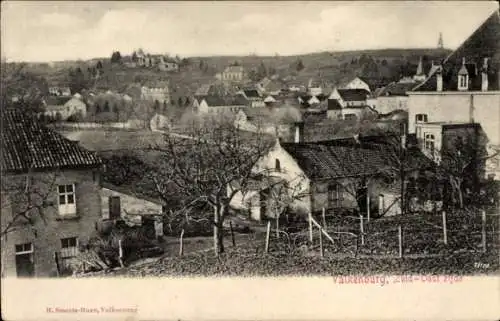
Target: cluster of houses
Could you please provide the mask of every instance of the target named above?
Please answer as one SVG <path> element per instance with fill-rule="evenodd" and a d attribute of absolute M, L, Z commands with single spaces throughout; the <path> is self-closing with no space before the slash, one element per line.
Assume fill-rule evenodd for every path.
<path fill-rule="evenodd" d="M 127 67 L 134 68 L 151 68 L 156 69 L 160 71 L 173 72 L 179 72 L 179 63 L 177 60 L 170 57 L 166 55 L 145 53 L 143 49 L 139 49 L 134 51 L 132 55 L 122 58 L 123 62 Z"/>
<path fill-rule="evenodd" d="M 296 85 L 285 88 L 275 80 L 267 78 L 251 86 L 244 82 L 246 72 L 239 66 L 228 67 L 214 84 L 203 86 L 195 93 L 192 107 L 199 113 L 223 114 L 228 113 L 235 115 L 235 126 L 246 131 L 261 131 L 278 136 L 275 144 L 256 164 L 249 191 L 236 194 L 231 203 L 232 208 L 248 213 L 250 219 L 260 220 L 273 216 L 272 191 L 277 182 L 285 184 L 299 195 L 288 207 L 298 213 L 357 208 L 382 215 L 401 215 L 401 185 L 414 185 L 441 161 L 443 153 L 456 142 L 471 138 L 478 142 L 487 139 L 483 147 L 488 154 L 482 178 L 500 180 L 500 19 L 498 10 L 490 16 L 462 45 L 441 62 L 435 64 L 425 73 L 421 62 L 414 77 L 386 84 L 359 77 L 327 94 L 314 79 L 303 87 Z M 33 119 L 13 110 L 4 114 L 1 163 L 3 175 L 20 184 L 26 184 L 26 174 L 34 175 L 33 186 L 21 186 L 20 190 L 27 191 L 31 187 L 47 192 L 43 220 L 36 221 L 34 229 L 21 215 L 7 236 L 2 235 L 2 276 L 52 276 L 57 274 L 58 267 L 71 261 L 103 220 L 135 213 L 157 215 L 163 211 L 163 202 L 101 183 L 102 160 L 98 156 Z M 305 139 L 308 127 L 328 119 L 336 121 L 359 120 L 366 113 L 385 115 L 399 110 L 409 114 L 402 131 L 395 136 L 358 136 L 313 140 Z M 64 119 L 75 112 L 88 113 L 89 101 L 97 102 L 98 93 L 80 93 L 69 96 L 64 89 L 53 89 L 47 102 L 47 113 L 59 112 Z M 145 84 L 129 94 L 105 93 L 101 95 L 119 95 L 122 102 L 136 97 L 161 103 L 170 101 L 169 83 Z M 23 213 L 28 204 L 7 201 L 23 193 L 8 193 L 2 190 L 2 199 L 8 206 L 2 206 L 2 229 L 8 225 L 9 214 Z M 387 178 L 384 174 L 388 167 L 398 167 L 404 173 L 402 182 L 398 177 Z M 151 57 L 138 51 L 136 65 L 152 66 Z M 406 150 L 405 158 L 397 165 L 395 155 L 400 148 Z M 288 142 L 280 138 L 284 132 L 292 137 Z M 429 199 L 418 199 L 410 205 L 425 203 Z M 309 123 L 306 117 L 320 119 Z"/>

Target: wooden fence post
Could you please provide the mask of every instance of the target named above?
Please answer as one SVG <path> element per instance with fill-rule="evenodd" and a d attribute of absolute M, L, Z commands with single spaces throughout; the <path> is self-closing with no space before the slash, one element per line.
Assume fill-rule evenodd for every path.
<path fill-rule="evenodd" d="M 183 228 L 181 231 L 180 239 L 179 252 L 179 256 L 183 256 L 183 240 L 184 232 L 185 232 Z"/>
<path fill-rule="evenodd" d="M 482 248 L 483 252 L 485 252 L 487 251 L 486 236 L 486 211 L 484 210 L 482 210 Z"/>
<path fill-rule="evenodd" d="M 365 245 L 364 232 L 364 228 L 363 217 L 360 213 L 360 229 L 361 241 L 361 245 Z"/>
<path fill-rule="evenodd" d="M 399 254 L 399 258 L 402 258 L 403 256 L 403 252 L 402 229 L 401 225 L 399 225 L 398 228 L 398 236 Z"/>
<path fill-rule="evenodd" d="M 326 211 L 324 207 L 323 206 L 322 213 L 322 218 L 323 228 L 326 229 L 327 229 L 326 216 Z"/>
<path fill-rule="evenodd" d="M 271 226 L 271 223 L 272 222 L 268 221 L 267 226 L 266 236 L 265 245 L 265 253 L 268 253 L 269 249 L 270 230 Z"/>
<path fill-rule="evenodd" d="M 319 228 L 319 237 L 320 253 L 321 257 L 324 257 L 323 239 L 321 228 Z"/>
<path fill-rule="evenodd" d="M 121 267 L 124 267 L 123 260 L 123 255 L 122 240 L 120 239 L 118 240 L 119 254 L 119 262 Z"/>
<path fill-rule="evenodd" d="M 312 213 L 310 212 L 308 213 L 309 229 L 309 241 L 311 244 L 312 246 L 313 240 L 313 235 L 312 218 Z"/>
<path fill-rule="evenodd" d="M 370 221 L 371 212 L 370 209 L 370 196 L 368 192 L 368 187 L 367 190 L 367 196 L 366 200 L 367 206 L 367 221 Z"/>
<path fill-rule="evenodd" d="M 447 245 L 448 244 L 447 239 L 447 224 L 446 211 L 442 211 L 442 221 L 443 227 L 442 225 L 443 231 L 443 240 L 445 245 Z"/>
<path fill-rule="evenodd" d="M 59 257 L 57 252 L 54 252 L 54 258 L 56 265 L 56 269 L 57 275 L 59 278 L 60 274 L 60 270 Z"/>
<path fill-rule="evenodd" d="M 343 244 L 342 232 L 340 227 L 338 227 L 337 230 L 338 230 L 339 240 L 339 246 L 340 250 L 342 250 Z"/>
<path fill-rule="evenodd" d="M 230 230 L 232 242 L 233 247 L 237 246 L 236 245 L 234 232 L 233 227 L 231 219 L 229 222 L 230 228 Z"/>

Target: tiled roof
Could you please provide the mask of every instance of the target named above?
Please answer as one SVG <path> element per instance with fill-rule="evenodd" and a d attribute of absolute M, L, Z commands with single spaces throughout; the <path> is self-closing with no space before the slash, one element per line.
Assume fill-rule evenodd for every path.
<path fill-rule="evenodd" d="M 229 66 L 223 71 L 226 72 L 243 72 L 244 70 L 242 66 Z"/>
<path fill-rule="evenodd" d="M 397 83 L 393 82 L 380 90 L 377 94 L 379 95 L 377 96 L 407 96 L 406 92 L 410 91 L 418 85 L 418 83 Z"/>
<path fill-rule="evenodd" d="M 244 93 L 247 98 L 260 98 L 259 92 L 255 89 L 246 89 L 242 91 L 244 92 Z"/>
<path fill-rule="evenodd" d="M 214 96 L 206 96 L 204 99 L 209 107 L 235 106 L 246 106 L 248 102 L 246 100 L 243 96 L 239 95 L 238 95 L 231 97 L 224 97 L 218 96 L 212 95 Z"/>
<path fill-rule="evenodd" d="M 458 82 L 458 74 L 462 66 L 462 59 L 465 58 L 466 62 L 466 68 L 469 73 L 469 78 L 471 82 L 469 86 L 469 90 L 481 90 L 481 70 L 484 58 L 489 58 L 488 63 L 488 76 L 489 90 L 500 90 L 500 78 L 499 74 L 500 70 L 500 17 L 497 10 L 478 28 L 463 42 L 461 46 L 449 55 L 442 64 L 443 91 L 456 91 Z M 437 79 L 437 75 L 435 68 L 426 81 L 414 89 L 414 91 L 436 91 Z M 478 73 L 473 72 L 477 68 Z"/>
<path fill-rule="evenodd" d="M 45 169 L 64 168 L 87 167 L 96 167 L 101 164 L 101 160 L 95 153 L 88 151 L 75 142 L 70 141 L 55 131 L 41 124 L 33 118 L 25 115 L 18 111 L 14 110 L 3 111 L 2 146 L 1 165 L 2 171 L 26 171 L 32 169 Z"/>
<path fill-rule="evenodd" d="M 377 89 L 385 86 L 390 83 L 390 80 L 385 78 L 375 78 L 371 77 L 359 76 L 358 78 L 364 82 L 368 85 L 371 91 L 373 91 Z"/>
<path fill-rule="evenodd" d="M 308 177 L 314 179 L 321 179 L 365 176 L 374 175 L 389 169 L 389 167 L 395 168 L 395 150 L 392 146 L 376 142 L 368 144 L 364 143 L 358 145 L 353 139 L 344 139 L 324 142 L 304 143 L 282 143 L 282 147 L 296 160 L 298 164 Z M 408 150 L 407 162 L 405 162 L 407 170 L 432 166 L 432 161 L 427 158 L 417 149 Z"/>
<path fill-rule="evenodd" d="M 338 92 L 344 101 L 362 101 L 366 100 L 369 96 L 370 94 L 367 90 L 363 89 L 338 89 Z"/>
<path fill-rule="evenodd" d="M 62 106 L 72 98 L 74 98 L 70 96 L 68 97 L 66 96 L 49 96 L 44 99 L 46 105 L 49 106 Z"/>

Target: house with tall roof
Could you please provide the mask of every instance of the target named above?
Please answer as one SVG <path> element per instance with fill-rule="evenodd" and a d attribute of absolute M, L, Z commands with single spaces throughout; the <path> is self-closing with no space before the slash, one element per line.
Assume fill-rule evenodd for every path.
<path fill-rule="evenodd" d="M 198 113 L 205 114 L 210 114 L 214 115 L 221 114 L 236 114 L 241 109 L 248 108 L 248 101 L 244 97 L 240 95 L 232 96 L 217 96 L 213 95 L 203 97 L 195 101 L 194 106 Z"/>
<path fill-rule="evenodd" d="M 221 77 L 222 81 L 227 82 L 240 82 L 244 80 L 245 76 L 245 71 L 243 67 L 244 66 L 229 66 L 225 68 L 226 69 L 222 72 Z"/>
<path fill-rule="evenodd" d="M 375 92 L 378 88 L 381 88 L 385 86 L 389 83 L 390 83 L 390 80 L 382 78 L 377 78 L 361 76 L 357 76 L 346 84 L 346 85 L 342 87 L 345 89 L 363 89 L 371 93 Z"/>
<path fill-rule="evenodd" d="M 248 196 L 242 192 L 233 199 L 232 206 L 239 209 L 247 209 L 253 218 L 273 217 L 269 214 L 273 200 L 269 193 L 268 177 L 273 179 L 285 183 L 293 201 L 289 204 L 290 211 L 303 216 L 325 210 L 333 210 L 337 213 L 344 210 L 354 210 L 365 214 L 368 205 L 372 215 L 393 215 L 400 214 L 398 187 L 401 183 L 390 174 L 394 167 L 398 147 L 382 137 L 353 138 L 305 143 L 301 138 L 304 128 L 297 122 L 295 141 L 290 143 L 276 142 L 269 152 L 260 159 L 253 170 L 257 177 L 263 177 L 262 184 L 256 186 L 262 190 L 252 189 Z M 420 171 L 433 166 L 432 162 L 417 149 L 407 149 L 407 155 L 403 167 L 407 180 L 416 179 Z"/>
<path fill-rule="evenodd" d="M 434 72 L 429 75 L 426 80 L 412 90 L 408 92 L 409 132 L 415 134 L 418 123 L 426 122 L 471 123 L 479 123 L 489 139 L 489 144 L 493 146 L 500 146 L 500 132 L 498 126 L 500 122 L 500 18 L 498 9 L 490 15 L 459 47 L 448 56 L 438 68 L 434 68 Z"/>
<path fill-rule="evenodd" d="M 85 149 L 76 142 L 67 139 L 55 131 L 43 125 L 31 116 L 27 116 L 16 110 L 7 110 L 3 114 L 1 168 L 3 181 L 2 186 L 2 213 L 1 217 L 2 239 L 2 277 L 45 277 L 56 276 L 72 269 L 79 264 L 76 260 L 80 246 L 87 244 L 101 218 L 100 193 L 100 173 L 102 161 L 96 154 Z"/>
<path fill-rule="evenodd" d="M 264 99 L 258 90 L 253 88 L 244 88 L 236 93 L 242 95 L 245 99 L 249 101 L 249 106 L 252 107 L 265 107 L 266 103 L 265 105 Z"/>
<path fill-rule="evenodd" d="M 328 98 L 329 118 L 351 120 L 360 119 L 365 112 L 374 112 L 372 107 L 368 105 L 368 100 L 370 97 L 370 92 L 364 89 L 338 89 L 336 87 Z"/>
<path fill-rule="evenodd" d="M 159 103 L 170 102 L 171 98 L 170 90 L 169 85 L 169 81 L 150 81 L 145 83 L 141 87 L 141 99 L 153 101 L 158 101 Z"/>

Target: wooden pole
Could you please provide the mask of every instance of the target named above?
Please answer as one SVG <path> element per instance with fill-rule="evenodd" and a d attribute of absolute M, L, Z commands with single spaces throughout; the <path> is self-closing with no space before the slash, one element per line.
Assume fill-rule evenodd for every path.
<path fill-rule="evenodd" d="M 60 269 L 59 260 L 58 253 L 56 252 L 54 252 L 54 258 L 56 265 L 56 269 L 57 275 L 59 278 L 60 274 Z"/>
<path fill-rule="evenodd" d="M 119 254 L 119 258 L 120 266 L 123 267 L 124 267 L 123 260 L 123 255 L 122 240 L 120 239 L 118 240 Z"/>
<path fill-rule="evenodd" d="M 368 192 L 368 187 L 367 190 L 367 197 L 366 201 L 367 205 L 367 220 L 370 221 L 371 214 L 370 207 L 370 196 Z"/>
<path fill-rule="evenodd" d="M 323 235 L 321 229 L 319 231 L 319 237 L 320 253 L 321 257 L 324 257 L 323 239 Z"/>
<path fill-rule="evenodd" d="M 185 232 L 183 228 L 181 231 L 179 247 L 179 256 L 183 256 L 183 240 L 184 232 Z"/>
<path fill-rule="evenodd" d="M 341 228 L 339 226 L 337 229 L 339 233 L 339 248 L 342 249 L 343 245 L 343 241 Z"/>
<path fill-rule="evenodd" d="M 320 224 L 317 222 L 311 217 L 311 220 L 314 225 L 317 226 L 321 233 L 326 237 L 334 244 L 335 244 L 335 242 L 332 237 L 328 234 L 326 230 L 322 228 Z"/>
<path fill-rule="evenodd" d="M 265 247 L 265 253 L 268 253 L 269 249 L 269 241 L 270 235 L 271 223 L 272 222 L 268 221 L 267 226 L 266 236 Z"/>
<path fill-rule="evenodd" d="M 361 245 L 365 245 L 364 234 L 364 228 L 363 217 L 360 213 L 360 229 L 361 241 Z"/>
<path fill-rule="evenodd" d="M 400 224 L 398 227 L 398 235 L 399 251 L 399 257 L 402 258 L 403 256 L 403 252 L 402 235 L 402 228 Z"/>
<path fill-rule="evenodd" d="M 234 248 L 236 245 L 234 232 L 233 228 L 232 221 L 229 221 L 230 229 L 231 236 L 232 240 L 232 244 Z"/>
<path fill-rule="evenodd" d="M 482 248 L 483 252 L 486 252 L 487 248 L 486 241 L 486 211 L 484 210 L 482 210 Z"/>
<path fill-rule="evenodd" d="M 324 228 L 327 229 L 326 216 L 326 211 L 324 207 L 322 210 L 322 223 Z"/>
<path fill-rule="evenodd" d="M 447 239 L 447 224 L 446 211 L 442 211 L 442 218 L 443 238 L 444 244 L 446 245 L 448 244 Z"/>
<path fill-rule="evenodd" d="M 308 214 L 309 220 L 308 218 L 309 224 L 309 241 L 312 246 L 313 240 L 313 231 L 312 218 L 312 214 L 310 211 Z"/>

